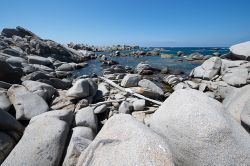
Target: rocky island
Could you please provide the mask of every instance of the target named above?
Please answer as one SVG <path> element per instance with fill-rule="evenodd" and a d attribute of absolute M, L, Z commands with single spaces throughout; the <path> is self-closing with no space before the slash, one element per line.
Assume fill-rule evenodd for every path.
<path fill-rule="evenodd" d="M 143 165 L 170 166 L 201 166 L 221 165 L 225 166 L 238 165 L 250 165 L 250 84 L 250 41 L 231 46 L 228 53 L 224 54 L 218 53 L 216 48 L 213 55 L 205 56 L 199 53 L 187 54 L 179 50 L 175 55 L 161 54 L 162 48 L 147 49 L 136 46 L 125 46 L 119 45 L 103 48 L 81 44 L 72 43 L 65 45 L 40 37 L 34 33 L 19 26 L 13 29 L 8 28 L 3 29 L 0 36 L 0 165 L 5 166 L 87 166 L 91 165 L 100 166 Z M 124 66 L 112 59 L 116 57 L 123 58 L 127 56 L 157 56 L 161 58 L 168 58 L 177 57 L 179 63 L 199 61 L 199 64 L 188 75 L 179 70 L 171 71 L 167 68 L 159 68 L 146 63 L 139 63 L 135 66 Z M 75 75 L 75 71 L 91 68 L 89 64 L 95 58 L 102 66 L 102 74 Z"/>

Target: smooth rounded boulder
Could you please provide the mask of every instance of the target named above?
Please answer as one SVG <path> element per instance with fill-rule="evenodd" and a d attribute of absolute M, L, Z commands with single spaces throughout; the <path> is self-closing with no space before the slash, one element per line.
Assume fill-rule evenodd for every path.
<path fill-rule="evenodd" d="M 190 166 L 221 165 L 225 166 L 238 165 L 250 165 L 250 136 L 229 114 L 224 108 L 222 104 L 199 91 L 195 90 L 178 90 L 173 93 L 160 107 L 153 115 L 150 121 L 150 128 L 151 128 L 160 135 L 163 136 L 168 143 L 175 159 L 177 165 Z"/>
<path fill-rule="evenodd" d="M 94 132 L 98 132 L 97 131 L 98 124 L 96 115 L 94 113 L 94 108 L 92 107 L 86 107 L 84 108 L 83 108 L 77 111 L 76 115 L 75 116 L 75 125 L 78 126 L 82 126 L 91 128 Z"/>
<path fill-rule="evenodd" d="M 28 80 L 27 80 L 22 83 L 30 92 L 31 92 L 40 96 L 46 101 L 50 101 L 52 97 L 56 92 L 56 89 L 50 85 L 36 81 Z"/>
<path fill-rule="evenodd" d="M 231 53 L 232 58 L 237 59 L 244 60 L 248 60 L 249 62 L 250 58 L 250 41 L 245 42 L 241 43 L 231 46 L 229 49 Z"/>
<path fill-rule="evenodd" d="M 63 155 L 63 151 L 65 146 L 69 130 L 69 126 L 72 125 L 63 119 L 69 119 L 70 116 L 72 122 L 73 113 L 70 111 L 64 114 L 60 114 L 60 112 L 65 110 L 52 111 L 54 112 L 51 116 L 46 116 L 43 114 L 36 116 L 34 120 L 32 120 L 26 128 L 23 136 L 21 139 L 2 164 L 2 166 L 34 166 L 34 165 L 39 166 L 55 166 L 59 165 Z M 57 112 L 61 115 L 56 116 Z"/>
<path fill-rule="evenodd" d="M 144 88 L 152 90 L 154 92 L 158 93 L 160 95 L 164 95 L 164 94 L 163 90 L 159 87 L 153 82 L 152 81 L 145 79 L 143 79 L 139 81 L 138 84 L 140 86 Z"/>
<path fill-rule="evenodd" d="M 127 74 L 123 79 L 121 83 L 121 86 L 129 88 L 127 87 L 134 87 L 138 86 L 138 82 L 141 80 L 141 76 L 137 74 Z"/>
<path fill-rule="evenodd" d="M 97 166 L 104 166 L 133 165 L 142 166 L 146 165 L 169 166 L 174 166 L 172 155 L 170 151 L 166 142 L 158 135 L 151 130 L 146 126 L 137 121 L 130 115 L 120 114 L 122 115 L 116 115 L 110 118 L 105 124 L 92 143 L 88 147 L 81 155 L 77 164 L 77 166 L 84 166 L 88 165 Z"/>
<path fill-rule="evenodd" d="M 67 96 L 72 97 L 79 98 L 83 98 L 91 96 L 93 96 L 91 97 L 95 96 L 97 89 L 98 88 L 96 83 L 94 82 L 90 79 L 80 79 L 76 81 L 73 85 L 67 92 Z"/>

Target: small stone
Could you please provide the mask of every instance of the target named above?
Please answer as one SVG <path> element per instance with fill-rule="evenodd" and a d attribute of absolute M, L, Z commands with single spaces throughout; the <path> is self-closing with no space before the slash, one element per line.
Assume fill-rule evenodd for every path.
<path fill-rule="evenodd" d="M 94 109 L 94 113 L 97 114 L 99 114 L 105 112 L 107 109 L 107 105 L 105 104 L 103 104 L 99 106 Z"/>
<path fill-rule="evenodd" d="M 145 107 L 146 101 L 143 99 L 139 99 L 134 102 L 133 103 L 133 107 L 135 111 L 143 111 Z"/>

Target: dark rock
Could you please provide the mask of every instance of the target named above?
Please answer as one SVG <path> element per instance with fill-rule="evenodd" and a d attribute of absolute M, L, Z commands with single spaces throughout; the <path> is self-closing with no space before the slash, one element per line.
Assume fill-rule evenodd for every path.
<path fill-rule="evenodd" d="M 13 56 L 18 57 L 22 56 L 20 55 L 22 54 L 18 51 L 11 48 L 6 48 L 4 51 L 3 49 L 3 53 Z"/>
<path fill-rule="evenodd" d="M 11 66 L 15 67 L 19 67 L 19 68 L 23 67 L 22 63 L 26 63 L 28 62 L 24 59 L 19 57 L 11 57 L 9 58 L 5 61 L 11 65 Z"/>
<path fill-rule="evenodd" d="M 21 78 L 23 73 L 21 69 L 19 68 L 13 69 L 15 68 L 13 68 L 1 58 L 0 59 L 0 80 L 3 81 L 10 83 L 19 83 L 21 82 Z"/>
<path fill-rule="evenodd" d="M 51 78 L 51 77 L 47 75 L 40 71 L 36 71 L 36 72 L 31 73 L 23 77 L 22 78 L 23 81 L 27 80 L 31 80 L 35 81 L 41 79 L 47 79 Z"/>

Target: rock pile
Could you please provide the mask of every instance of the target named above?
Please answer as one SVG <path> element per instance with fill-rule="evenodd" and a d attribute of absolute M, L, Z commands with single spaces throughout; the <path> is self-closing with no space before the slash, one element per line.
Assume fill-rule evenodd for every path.
<path fill-rule="evenodd" d="M 102 77 L 84 75 L 76 78 L 71 77 L 73 70 L 87 66 L 81 62 L 92 57 L 93 50 L 86 46 L 70 44 L 70 48 L 49 40 L 44 40 L 33 33 L 21 27 L 14 29 L 3 29 L 0 38 L 0 165 L 5 166 L 34 166 L 47 166 L 128 165 L 164 165 L 168 166 L 231 165 L 250 165 L 250 138 L 249 133 L 250 129 L 249 80 L 249 62 L 245 60 L 238 60 L 234 61 L 217 57 L 210 58 L 191 72 L 190 77 L 184 78 L 180 75 L 170 75 L 165 72 L 158 78 L 152 76 L 152 74 L 160 74 L 160 70 L 144 63 L 139 63 L 135 69 L 113 64 L 105 69 Z M 106 56 L 101 56 L 102 61 L 107 61 Z M 184 56 L 183 52 L 179 52 L 179 56 Z M 157 52 L 160 50 L 151 50 Z"/>

